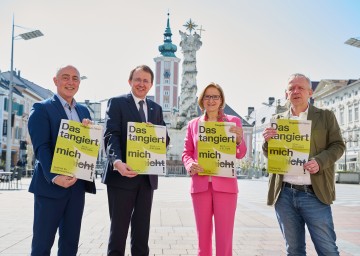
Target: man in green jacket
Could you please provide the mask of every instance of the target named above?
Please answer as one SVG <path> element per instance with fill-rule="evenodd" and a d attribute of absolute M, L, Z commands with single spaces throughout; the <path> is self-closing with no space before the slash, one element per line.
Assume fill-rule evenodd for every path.
<path fill-rule="evenodd" d="M 273 118 L 308 120 L 312 120 L 309 161 L 304 164 L 304 173 L 300 175 L 280 174 L 270 174 L 268 196 L 267 204 L 275 206 L 276 215 L 286 243 L 287 255 L 306 255 L 305 230 L 305 224 L 306 224 L 318 255 L 339 255 L 330 204 L 335 200 L 335 162 L 343 155 L 345 148 L 338 123 L 334 114 L 332 111 L 319 109 L 309 104 L 309 100 L 313 93 L 310 79 L 306 76 L 302 74 L 294 74 L 289 77 L 286 93 L 287 98 L 290 103 L 289 111 L 277 115 Z M 263 133 L 264 141 L 262 149 L 266 158 L 268 154 L 268 141 L 277 134 L 276 129 L 270 127 L 265 129 Z"/>

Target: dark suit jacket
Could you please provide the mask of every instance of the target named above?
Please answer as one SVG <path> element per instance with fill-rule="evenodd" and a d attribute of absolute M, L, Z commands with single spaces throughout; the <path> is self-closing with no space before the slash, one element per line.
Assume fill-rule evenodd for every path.
<path fill-rule="evenodd" d="M 108 158 L 105 172 L 102 178 L 102 182 L 108 185 L 124 188 L 135 188 L 139 181 L 142 175 L 139 175 L 133 178 L 124 177 L 118 172 L 113 170 L 113 164 L 114 160 L 119 159 L 126 163 L 127 126 L 127 122 L 141 122 L 141 118 L 139 112 L 132 95 L 130 94 L 129 94 L 111 98 L 108 103 L 106 122 L 106 126 L 104 134 L 104 145 Z M 165 125 L 163 118 L 162 109 L 159 105 L 151 100 L 147 99 L 146 98 L 148 122 L 157 125 Z M 157 189 L 158 183 L 158 175 L 148 175 L 150 183 L 153 189 Z M 171 140 L 167 135 L 167 146 Z"/>
<path fill-rule="evenodd" d="M 54 96 L 53 97 L 38 103 L 34 104 L 29 117 L 28 128 L 30 136 L 32 141 L 35 157 L 34 173 L 29 187 L 29 191 L 37 195 L 53 198 L 62 198 L 70 189 L 84 191 L 96 194 L 95 183 L 81 180 L 78 180 L 71 188 L 64 188 L 52 183 L 52 179 L 57 175 L 50 172 L 52 161 L 61 119 L 68 119 L 65 111 L 58 97 Z M 80 119 L 86 118 L 90 118 L 90 114 L 87 108 L 78 104 L 76 106 L 76 110 Z"/>

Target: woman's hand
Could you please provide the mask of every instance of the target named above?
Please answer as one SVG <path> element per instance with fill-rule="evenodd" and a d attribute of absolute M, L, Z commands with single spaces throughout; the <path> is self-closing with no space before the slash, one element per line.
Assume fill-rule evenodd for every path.
<path fill-rule="evenodd" d="M 236 143 L 237 145 L 241 144 L 243 136 L 243 131 L 242 127 L 235 126 L 231 126 L 229 131 L 236 134 Z"/>
<path fill-rule="evenodd" d="M 188 172 L 190 176 L 192 176 L 200 172 L 203 172 L 203 168 L 197 163 L 193 162 Z"/>

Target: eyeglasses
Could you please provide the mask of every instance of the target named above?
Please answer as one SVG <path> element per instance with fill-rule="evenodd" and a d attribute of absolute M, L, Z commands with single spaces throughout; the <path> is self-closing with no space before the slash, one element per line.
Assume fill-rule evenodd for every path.
<path fill-rule="evenodd" d="M 146 85 L 150 83 L 151 82 L 146 79 L 142 80 L 141 78 L 136 78 L 132 80 L 137 83 L 141 83 L 141 82 Z"/>
<path fill-rule="evenodd" d="M 209 100 L 211 99 L 215 100 L 218 100 L 222 97 L 219 95 L 206 95 L 202 98 L 205 100 Z"/>

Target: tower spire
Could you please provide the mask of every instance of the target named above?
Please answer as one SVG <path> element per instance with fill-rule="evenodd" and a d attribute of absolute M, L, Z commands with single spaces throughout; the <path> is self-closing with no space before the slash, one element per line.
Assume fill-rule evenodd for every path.
<path fill-rule="evenodd" d="M 172 43 L 172 38 L 171 40 L 172 35 L 171 31 L 169 18 L 170 14 L 168 12 L 167 25 L 164 35 L 164 44 L 159 46 L 159 48 L 158 48 L 161 54 L 162 55 L 168 57 L 176 57 L 175 54 L 175 53 L 177 50 L 177 46 L 173 44 Z"/>

